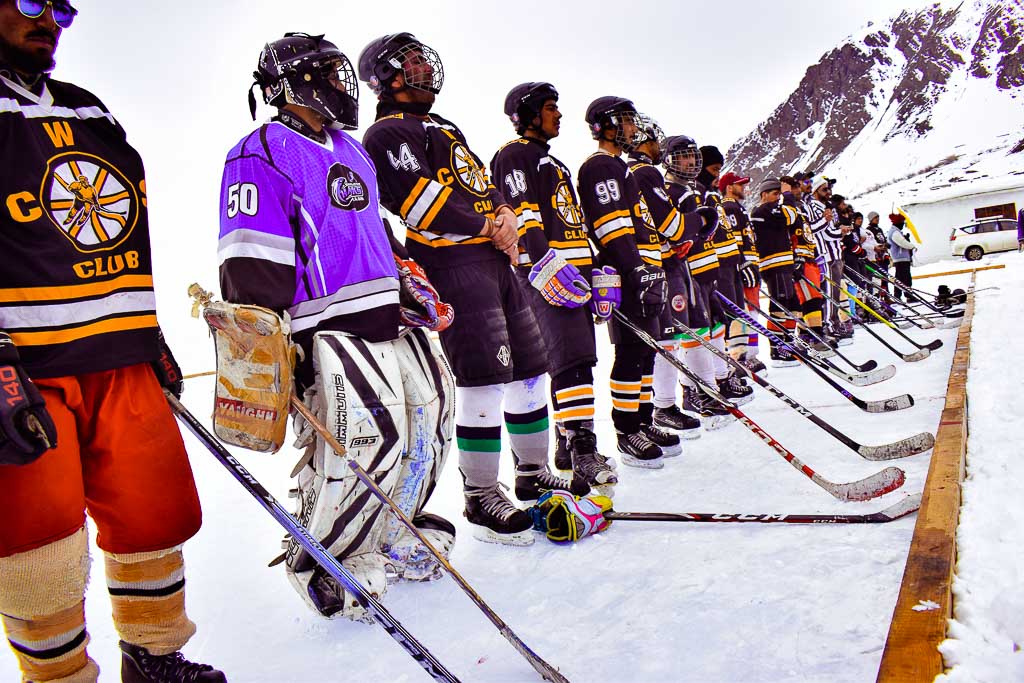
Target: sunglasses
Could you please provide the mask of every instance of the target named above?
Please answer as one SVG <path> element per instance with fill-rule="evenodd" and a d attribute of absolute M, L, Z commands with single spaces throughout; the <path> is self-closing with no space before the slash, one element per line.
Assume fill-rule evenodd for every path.
<path fill-rule="evenodd" d="M 64 29 L 69 28 L 78 12 L 69 3 L 62 0 L 17 0 L 17 6 L 20 13 L 27 18 L 34 19 L 39 18 L 45 11 L 47 6 L 51 7 L 54 20 L 57 25 Z"/>

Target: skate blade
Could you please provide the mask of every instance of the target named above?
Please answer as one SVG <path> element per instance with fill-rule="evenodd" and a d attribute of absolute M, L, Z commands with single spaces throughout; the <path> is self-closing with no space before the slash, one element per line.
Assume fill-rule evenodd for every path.
<path fill-rule="evenodd" d="M 727 426 L 737 419 L 731 415 L 712 415 L 714 416 L 701 417 L 703 424 L 705 430 L 715 430 L 723 428 Z"/>
<path fill-rule="evenodd" d="M 535 541 L 535 536 L 532 530 L 530 529 L 524 531 L 507 534 L 501 534 L 485 526 L 476 524 L 469 522 L 472 529 L 472 534 L 475 539 L 483 542 L 514 546 L 527 546 L 532 545 Z"/>
<path fill-rule="evenodd" d="M 782 368 L 798 366 L 800 364 L 798 360 L 771 360 L 771 367 L 778 368 Z"/>
<path fill-rule="evenodd" d="M 683 450 L 681 445 L 672 446 L 660 447 L 664 458 L 668 458 L 677 457 L 682 455 Z"/>
<path fill-rule="evenodd" d="M 655 458 L 657 459 L 645 460 L 639 459 L 631 455 L 620 452 L 623 464 L 636 468 L 651 469 L 660 469 L 664 467 L 663 457 Z"/>
<path fill-rule="evenodd" d="M 853 344 L 854 342 L 852 338 L 842 338 L 837 341 L 837 346 L 848 346 Z"/>

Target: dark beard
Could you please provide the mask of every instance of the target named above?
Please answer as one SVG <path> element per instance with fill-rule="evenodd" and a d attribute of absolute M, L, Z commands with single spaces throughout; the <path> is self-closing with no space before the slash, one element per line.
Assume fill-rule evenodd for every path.
<path fill-rule="evenodd" d="M 0 38 L 0 61 L 22 74 L 33 76 L 53 70 L 55 62 L 52 56 L 36 51 L 28 51 L 17 48 Z"/>

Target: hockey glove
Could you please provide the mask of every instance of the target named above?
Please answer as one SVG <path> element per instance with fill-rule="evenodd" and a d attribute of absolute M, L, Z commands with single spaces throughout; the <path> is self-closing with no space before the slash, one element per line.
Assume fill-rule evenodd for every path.
<path fill-rule="evenodd" d="M 556 542 L 574 542 L 607 529 L 611 522 L 603 518 L 603 514 L 612 508 L 612 500 L 605 496 L 596 495 L 579 498 L 566 491 L 555 490 L 544 493 L 529 512 L 534 522 L 534 529 L 544 532 L 550 540 Z"/>
<path fill-rule="evenodd" d="M 680 259 L 684 259 L 688 254 L 694 243 L 692 240 L 687 240 L 682 242 L 672 244 L 671 247 L 672 253 Z"/>
<path fill-rule="evenodd" d="M 793 270 L 795 278 L 798 279 L 802 278 L 804 274 L 805 259 L 801 257 L 795 257 L 794 260 Z"/>
<path fill-rule="evenodd" d="M 613 310 L 621 305 L 621 278 L 612 266 L 592 269 L 592 284 L 590 306 L 594 314 L 601 321 L 606 321 L 611 318 Z"/>
<path fill-rule="evenodd" d="M 590 297 L 585 279 L 576 267 L 564 259 L 555 249 L 551 248 L 531 269 L 528 279 L 532 286 L 539 291 L 549 305 L 570 308 L 578 308 L 588 301 Z"/>
<path fill-rule="evenodd" d="M 664 271 L 660 267 L 648 265 L 641 265 L 632 270 L 627 278 L 634 292 L 635 297 L 641 308 L 641 316 L 646 318 L 660 315 L 664 307 L 667 296 L 667 284 Z"/>
<path fill-rule="evenodd" d="M 742 265 L 740 271 L 744 288 L 758 288 L 760 276 L 758 262 L 752 261 L 745 261 Z"/>
<path fill-rule="evenodd" d="M 703 240 L 709 239 L 714 233 L 717 227 L 719 220 L 719 215 L 717 209 L 709 206 L 702 206 L 695 209 L 695 212 L 700 215 L 704 223 L 703 227 L 698 232 L 698 236 Z"/>
<path fill-rule="evenodd" d="M 0 465 L 24 465 L 33 462 L 47 450 L 57 445 L 56 428 L 46 408 L 44 400 L 36 387 L 23 370 L 17 348 L 7 333 L 0 332 Z"/>
<path fill-rule="evenodd" d="M 398 255 L 394 256 L 400 279 L 400 320 L 406 327 L 423 327 L 439 332 L 449 327 L 454 318 L 454 310 L 452 306 L 441 301 L 439 294 L 430 282 L 422 268 L 411 259 L 401 259 Z"/>
<path fill-rule="evenodd" d="M 172 393 L 176 398 L 180 399 L 184 386 L 182 373 L 166 341 L 162 331 L 158 329 L 158 336 L 160 352 L 160 356 L 158 360 L 150 363 L 161 386 Z"/>

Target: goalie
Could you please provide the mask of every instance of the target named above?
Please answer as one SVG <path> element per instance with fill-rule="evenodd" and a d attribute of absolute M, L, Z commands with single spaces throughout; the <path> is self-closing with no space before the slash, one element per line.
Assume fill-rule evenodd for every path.
<path fill-rule="evenodd" d="M 278 108 L 277 115 L 244 137 L 227 155 L 222 181 L 219 253 L 221 290 L 225 301 L 236 305 L 236 322 L 264 308 L 253 327 L 291 332 L 300 354 L 293 379 L 304 401 L 345 448 L 442 552 L 450 551 L 456 530 L 447 520 L 421 512 L 443 467 L 450 443 L 453 381 L 439 350 L 422 329 L 442 330 L 453 320 L 453 309 L 441 302 L 417 264 L 407 259 L 379 216 L 375 169 L 360 144 L 342 130 L 357 127 L 357 83 L 349 59 L 324 37 L 290 33 L 264 46 L 254 77 L 266 103 Z M 383 596 L 389 579 L 424 580 L 438 576 L 437 563 L 357 479 L 344 460 L 304 423 L 296 424 L 297 444 L 305 452 L 297 467 L 297 518 L 374 595 Z M 326 617 L 367 618 L 364 610 L 293 541 L 289 540 L 284 557 L 289 580 L 311 607 Z M 218 417 L 230 359 L 218 336 Z M 270 365 L 288 371 L 287 352 Z M 250 108 L 255 119 L 255 100 L 250 89 Z"/>

